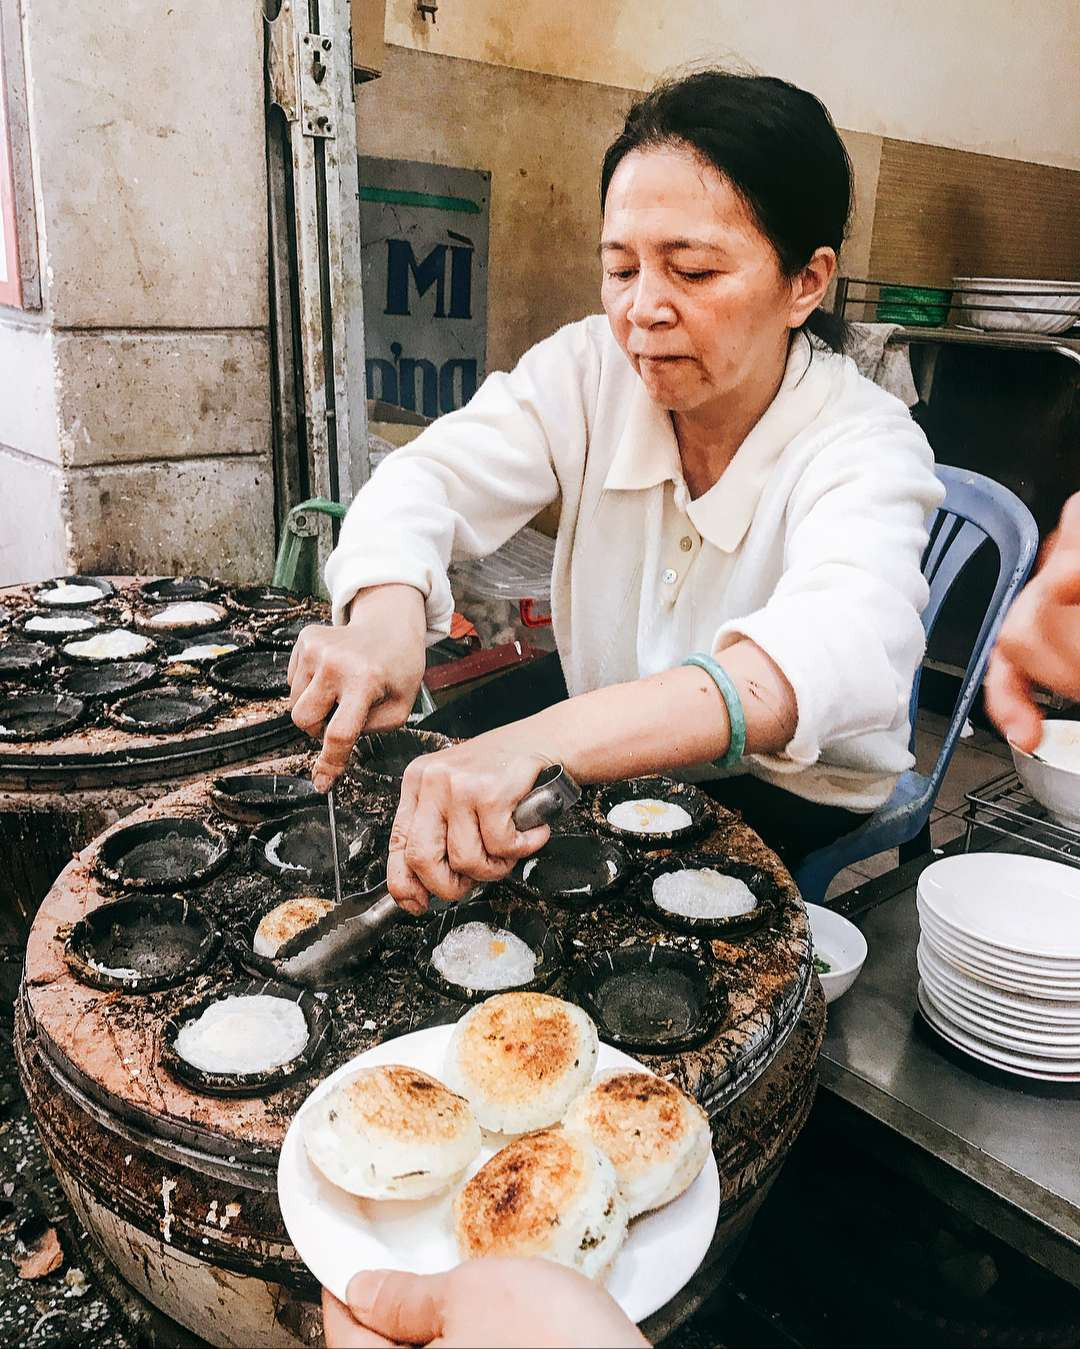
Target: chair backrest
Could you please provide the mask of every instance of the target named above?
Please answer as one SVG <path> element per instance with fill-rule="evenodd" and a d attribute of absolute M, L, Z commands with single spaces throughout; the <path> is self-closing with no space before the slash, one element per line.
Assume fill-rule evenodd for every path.
<path fill-rule="evenodd" d="M 931 526 L 929 540 L 921 566 L 930 589 L 929 601 L 922 617 L 928 642 L 953 584 L 987 538 L 997 547 L 998 575 L 964 674 L 959 695 L 931 779 L 934 791 L 945 771 L 986 670 L 993 644 L 1010 604 L 1033 568 L 1039 543 L 1038 527 L 1028 508 L 1011 491 L 994 480 L 973 471 L 939 464 L 935 472 L 946 488 L 946 496 Z M 909 708 L 913 739 L 922 668 L 916 672 Z"/>

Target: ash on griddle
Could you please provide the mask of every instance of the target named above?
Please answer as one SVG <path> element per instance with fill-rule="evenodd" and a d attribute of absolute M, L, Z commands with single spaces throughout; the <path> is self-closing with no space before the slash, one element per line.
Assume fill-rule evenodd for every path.
<path fill-rule="evenodd" d="M 204 600 L 218 594 L 222 588 L 221 582 L 198 576 L 184 576 L 158 578 L 145 583 L 140 588 L 141 595 L 150 602 L 163 603 L 180 601 Z"/>
<path fill-rule="evenodd" d="M 65 958 L 79 979 L 96 987 L 140 993 L 166 989 L 204 971 L 220 945 L 221 935 L 196 903 L 186 898 L 155 895 L 120 899 L 98 907 L 76 924 L 65 945 Z"/>
<path fill-rule="evenodd" d="M 22 694 L 0 695 L 0 741 L 35 741 L 59 737 L 79 725 L 86 713 L 86 703 L 81 699 L 64 694 Z"/>
<path fill-rule="evenodd" d="M 39 641 L 8 640 L 0 644 L 0 680 L 20 680 L 39 674 L 51 666 L 57 657 L 52 645 Z"/>
<path fill-rule="evenodd" d="M 328 813 L 324 806 L 298 812 L 277 820 L 268 820 L 254 830 L 251 836 L 251 857 L 258 869 L 290 884 L 305 884 L 330 878 L 333 873 L 333 858 Z M 348 874 L 350 888 L 361 888 L 357 882 L 371 861 L 374 832 L 371 821 L 338 808 L 336 815 L 339 857 L 343 879 Z"/>
<path fill-rule="evenodd" d="M 94 859 L 94 866 L 98 875 L 111 884 L 126 888 L 154 891 L 176 890 L 200 884 L 224 866 L 229 856 L 229 844 L 224 835 L 197 819 L 186 817 L 160 817 L 117 830 L 102 842 Z"/>
<path fill-rule="evenodd" d="M 125 730 L 146 733 L 168 734 L 178 732 L 207 719 L 224 708 L 222 700 L 208 693 L 188 692 L 175 685 L 165 685 L 124 697 L 107 709 L 107 717 L 115 725 Z"/>
<path fill-rule="evenodd" d="M 60 691 L 75 697 L 94 698 L 107 698 L 134 692 L 151 684 L 157 677 L 157 667 L 148 662 L 129 661 L 97 665 L 72 666 L 62 671 L 58 681 Z"/>

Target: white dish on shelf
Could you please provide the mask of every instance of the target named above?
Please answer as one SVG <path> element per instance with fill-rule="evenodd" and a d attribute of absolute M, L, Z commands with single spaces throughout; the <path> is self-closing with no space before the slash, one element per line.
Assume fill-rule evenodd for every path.
<path fill-rule="evenodd" d="M 1048 1017 L 1037 1017 L 1015 1008 L 1005 1008 L 954 983 L 949 982 L 930 967 L 927 961 L 919 959 L 919 973 L 924 983 L 934 993 L 955 1004 L 968 1014 L 983 1018 L 1000 1029 L 1042 1033 L 1049 1039 L 1076 1040 L 1080 1046 L 1080 1016 L 1071 1021 L 1054 1020 Z"/>
<path fill-rule="evenodd" d="M 1044 806 L 1051 818 L 1066 828 L 1080 830 L 1080 722 L 1061 718 L 1044 719 L 1042 738 L 1034 754 L 1029 754 L 1010 743 L 1014 766 L 1022 784 L 1034 799 Z"/>
<path fill-rule="evenodd" d="M 1037 957 L 1008 952 L 999 947 L 967 937 L 941 921 L 919 901 L 918 906 L 921 929 L 934 935 L 934 939 L 949 943 L 958 950 L 973 955 L 993 967 L 1013 971 L 1023 977 L 1080 983 L 1080 962 L 1059 957 Z"/>
<path fill-rule="evenodd" d="M 941 859 L 923 870 L 917 885 L 917 896 L 931 914 L 967 938 L 1025 956 L 1076 959 L 1080 954 L 1080 871 L 1063 863 L 1011 853 L 967 853 Z"/>
<path fill-rule="evenodd" d="M 953 278 L 955 315 L 957 324 L 969 324 L 984 331 L 1024 332 L 1051 335 L 1065 332 L 1080 320 L 1080 282 L 1054 280 L 966 276 Z M 1054 311 L 1049 313 L 1031 313 L 1033 309 Z"/>
<path fill-rule="evenodd" d="M 1008 992 L 975 979 L 944 960 L 921 939 L 916 954 L 921 974 L 926 967 L 937 977 L 980 1000 L 1009 1012 L 1017 1011 L 1035 1018 L 1044 1018 L 1057 1024 L 1072 1025 L 1080 1021 L 1080 1000 L 1039 999 Z"/>
<path fill-rule="evenodd" d="M 342 1301 L 350 1277 L 360 1269 L 399 1269 L 422 1273 L 441 1272 L 460 1263 L 451 1223 L 452 1192 L 421 1201 L 372 1201 L 359 1199 L 331 1184 L 309 1161 L 301 1134 L 304 1114 L 340 1082 L 365 1066 L 403 1063 L 440 1078 L 453 1025 L 420 1030 L 386 1041 L 359 1055 L 325 1078 L 302 1103 L 286 1134 L 279 1157 L 278 1194 L 280 1210 L 292 1244 L 313 1275 Z M 639 1322 L 667 1303 L 693 1276 L 710 1246 L 719 1214 L 720 1188 L 716 1159 L 711 1149 L 705 1164 L 688 1189 L 670 1204 L 632 1220 L 626 1240 L 617 1256 L 606 1287 L 628 1316 Z M 596 1071 L 617 1068 L 651 1071 L 629 1055 L 601 1042 Z M 473 1175 L 509 1139 L 485 1132 L 483 1149 L 466 1174 Z"/>
<path fill-rule="evenodd" d="M 940 947 L 935 947 L 932 940 L 924 933 L 920 941 L 956 975 L 965 977 L 979 988 L 991 988 L 1008 995 L 1024 997 L 1033 1001 L 1080 1005 L 1080 988 L 1019 980 L 1011 975 L 989 971 L 970 960 L 956 955 Z"/>
<path fill-rule="evenodd" d="M 921 918 L 921 930 L 932 947 L 947 960 L 979 976 L 1015 984 L 1019 992 L 1048 990 L 1052 995 L 1072 994 L 1080 1000 L 1080 975 L 1075 972 L 1046 971 L 1028 966 L 1014 965 L 991 954 L 987 955 L 972 944 L 959 941 L 940 929 L 928 918 Z"/>
<path fill-rule="evenodd" d="M 1074 1067 L 1067 1065 L 1067 1061 L 1059 1062 L 1012 1054 L 995 1048 L 968 1034 L 951 1022 L 932 1000 L 920 981 L 917 992 L 917 1009 L 930 1026 L 949 1043 L 979 1061 L 1002 1071 L 1037 1080 L 1061 1082 L 1080 1082 L 1080 1058 Z"/>
<path fill-rule="evenodd" d="M 940 989 L 924 980 L 924 989 L 934 1003 L 948 1019 L 971 1035 L 1005 1051 L 1032 1055 L 1049 1059 L 1076 1061 L 1080 1060 L 1080 1036 L 1050 1038 L 1040 1030 L 998 1023 L 980 1013 L 972 1012 L 956 1002 Z"/>

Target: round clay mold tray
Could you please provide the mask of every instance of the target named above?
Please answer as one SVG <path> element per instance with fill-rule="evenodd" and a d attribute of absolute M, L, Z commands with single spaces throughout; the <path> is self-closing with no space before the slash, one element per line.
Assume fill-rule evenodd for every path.
<path fill-rule="evenodd" d="M 635 897 L 642 911 L 649 917 L 669 928 L 702 936 L 726 939 L 747 935 L 764 925 L 775 916 L 781 896 L 779 887 L 767 872 L 750 864 L 716 854 L 698 853 L 671 854 L 649 864 L 634 885 Z M 657 903 L 653 893 L 653 884 L 660 876 L 680 871 L 699 871 L 710 870 L 743 882 L 749 889 L 757 902 L 755 908 L 748 913 L 727 918 L 695 918 L 671 912 Z"/>
<path fill-rule="evenodd" d="M 106 578 L 76 575 L 58 578 L 41 583 L 33 588 L 42 607 L 55 611 L 87 608 L 115 594 L 115 587 Z M 68 586 L 92 589 L 97 592 L 96 596 L 85 595 L 70 599 L 49 601 L 44 597 L 61 586 Z"/>
<path fill-rule="evenodd" d="M 284 622 L 271 622 L 260 625 L 256 635 L 257 643 L 261 646 L 272 649 L 291 652 L 304 628 L 313 624 L 315 620 L 305 614 Z"/>
<path fill-rule="evenodd" d="M 451 746 L 454 742 L 445 736 L 434 732 L 402 728 L 397 730 L 360 737 L 355 746 L 350 767 L 360 775 L 375 784 L 386 787 L 399 787 L 405 770 L 412 761 L 421 756 L 438 752 Z"/>
<path fill-rule="evenodd" d="M 319 1060 L 324 1050 L 330 1025 L 330 1015 L 323 1003 L 313 992 L 270 979 L 261 979 L 234 983 L 189 1002 L 168 1019 L 163 1027 L 161 1063 L 174 1077 L 197 1092 L 226 1096 L 265 1095 L 277 1090 L 310 1070 Z M 186 1023 L 197 1018 L 212 1005 L 229 997 L 246 997 L 270 996 L 297 1004 L 304 1015 L 309 1037 L 300 1052 L 287 1062 L 273 1068 L 249 1073 L 208 1072 L 193 1065 L 176 1051 L 175 1044 L 179 1032 Z"/>
<path fill-rule="evenodd" d="M 214 778 L 208 786 L 207 794 L 215 809 L 228 819 L 252 825 L 294 813 L 313 802 L 319 795 L 311 779 L 303 776 L 270 773 L 248 774 L 241 773 Z"/>
<path fill-rule="evenodd" d="M 535 910 L 523 905 L 513 905 L 508 908 L 497 908 L 484 899 L 455 904 L 429 920 L 417 957 L 419 972 L 424 982 L 436 992 L 460 1002 L 480 1002 L 498 992 L 542 991 L 551 985 L 564 968 L 564 952 L 558 937 Z M 508 931 L 528 945 L 536 956 L 536 976 L 527 983 L 510 987 L 473 989 L 446 979 L 432 963 L 434 951 L 452 930 L 472 921 L 484 923 L 491 928 Z"/>
<path fill-rule="evenodd" d="M 611 898 L 621 890 L 634 866 L 626 849 L 613 839 L 584 834 L 554 834 L 541 851 L 517 864 L 507 881 L 510 887 L 527 898 L 545 900 L 565 908 L 588 909 Z"/>
<path fill-rule="evenodd" d="M 173 892 L 201 885 L 223 869 L 230 857 L 230 846 L 226 836 L 199 820 L 189 817 L 163 817 L 124 827 L 107 836 L 100 845 L 93 863 L 96 874 L 107 883 L 123 889 L 151 892 Z"/>
<path fill-rule="evenodd" d="M 197 634 L 187 638 L 172 638 L 161 643 L 165 653 L 165 667 L 172 673 L 174 669 L 179 673 L 190 671 L 200 674 L 206 671 L 219 660 L 250 648 L 253 644 L 253 638 L 247 633 L 240 629 L 213 630 L 205 634 Z M 184 657 L 186 651 L 204 649 L 206 653 L 191 657 Z M 223 650 L 214 650 L 219 647 L 227 648 Z"/>
<path fill-rule="evenodd" d="M 223 706 L 222 701 L 210 694 L 187 691 L 175 685 L 165 685 L 132 694 L 120 699 L 106 710 L 106 715 L 111 723 L 131 733 L 148 734 L 175 734 L 208 719 Z"/>
<path fill-rule="evenodd" d="M 87 638 L 74 637 L 66 641 L 60 649 L 64 659 L 75 664 L 103 665 L 113 663 L 154 660 L 159 647 L 148 635 L 134 632 L 131 628 L 119 627 L 113 628 L 104 628 L 101 633 L 93 634 Z M 138 640 L 142 644 L 139 650 L 113 655 L 96 655 L 73 649 L 82 641 L 90 641 L 97 637 L 106 637 L 113 632 L 123 632 Z"/>
<path fill-rule="evenodd" d="M 227 624 L 231 615 L 224 605 L 203 600 L 181 600 L 163 604 L 136 614 L 134 624 L 138 632 L 157 638 L 193 637 L 211 633 Z M 191 612 L 198 605 L 198 613 Z"/>
<path fill-rule="evenodd" d="M 0 680 L 22 680 L 43 673 L 55 661 L 55 649 L 47 643 L 34 641 L 9 640 L 0 644 Z"/>
<path fill-rule="evenodd" d="M 717 818 L 717 809 L 704 792 L 692 785 L 661 776 L 645 776 L 608 785 L 597 793 L 592 807 L 594 820 L 603 831 L 631 847 L 650 851 L 682 846 L 700 838 L 712 828 Z M 690 815 L 690 824 L 672 831 L 650 832 L 621 827 L 608 819 L 609 812 L 622 803 L 653 800 L 680 807 Z"/>
<path fill-rule="evenodd" d="M 183 576 L 181 577 L 162 577 L 144 583 L 140 588 L 140 593 L 147 602 L 154 604 L 163 604 L 175 602 L 207 600 L 219 594 L 223 585 L 215 580 L 198 576 Z"/>
<path fill-rule="evenodd" d="M 212 665 L 209 672 L 209 679 L 212 684 L 231 693 L 246 697 L 263 698 L 282 696 L 289 691 L 288 670 L 290 655 L 282 651 L 253 649 L 224 656 Z"/>
<path fill-rule="evenodd" d="M 55 646 L 91 636 L 102 629 L 102 621 L 91 614 L 68 611 L 37 611 L 25 614 L 12 625 L 12 630 L 29 642 L 45 642 Z M 59 626 L 69 624 L 75 626 Z"/>
<path fill-rule="evenodd" d="M 158 677 L 157 667 L 149 662 L 128 661 L 96 665 L 78 665 L 63 669 L 56 684 L 62 693 L 81 698 L 112 698 L 131 693 L 148 686 Z"/>
<path fill-rule="evenodd" d="M 719 972 L 688 952 L 659 945 L 623 947 L 598 953 L 579 966 L 567 984 L 566 996 L 590 1014 L 602 1040 L 629 1051 L 670 1054 L 698 1047 L 716 1032 L 727 1014 L 728 1000 Z"/>
<path fill-rule="evenodd" d="M 18 694 L 0 695 L 0 742 L 18 742 L 52 740 L 63 736 L 79 725 L 86 713 L 86 704 L 82 699 L 61 694 Z"/>
<path fill-rule="evenodd" d="M 96 988 L 146 994 L 172 987 L 204 971 L 221 945 L 221 934 L 200 907 L 188 898 L 179 896 L 145 895 L 122 898 L 99 906 L 75 924 L 65 946 L 65 959 L 79 980 Z"/>
<path fill-rule="evenodd" d="M 289 886 L 305 886 L 333 880 L 333 865 L 328 813 L 325 803 L 315 808 L 301 810 L 281 818 L 266 820 L 253 831 L 250 838 L 251 860 L 257 869 Z M 360 883 L 371 861 L 375 830 L 370 818 L 339 809 L 336 813 L 337 831 L 342 882 L 351 889 L 363 888 Z"/>
<path fill-rule="evenodd" d="M 285 588 L 272 586 L 251 586 L 230 590 L 229 598 L 236 608 L 248 613 L 261 616 L 273 616 L 280 622 L 293 617 L 301 610 L 304 604 L 304 597 Z"/>

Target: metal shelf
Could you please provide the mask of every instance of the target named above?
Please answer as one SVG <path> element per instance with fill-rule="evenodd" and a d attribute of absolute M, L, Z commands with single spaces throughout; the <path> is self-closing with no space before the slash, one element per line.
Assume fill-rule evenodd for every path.
<path fill-rule="evenodd" d="M 1037 855 L 1050 856 L 1073 866 L 1080 867 L 1080 833 L 1049 819 L 1044 807 L 1034 800 L 1022 785 L 1016 773 L 1011 770 L 974 791 L 966 794 L 965 831 L 964 850 L 970 851 L 975 829 L 983 829 L 1013 840 Z"/>

